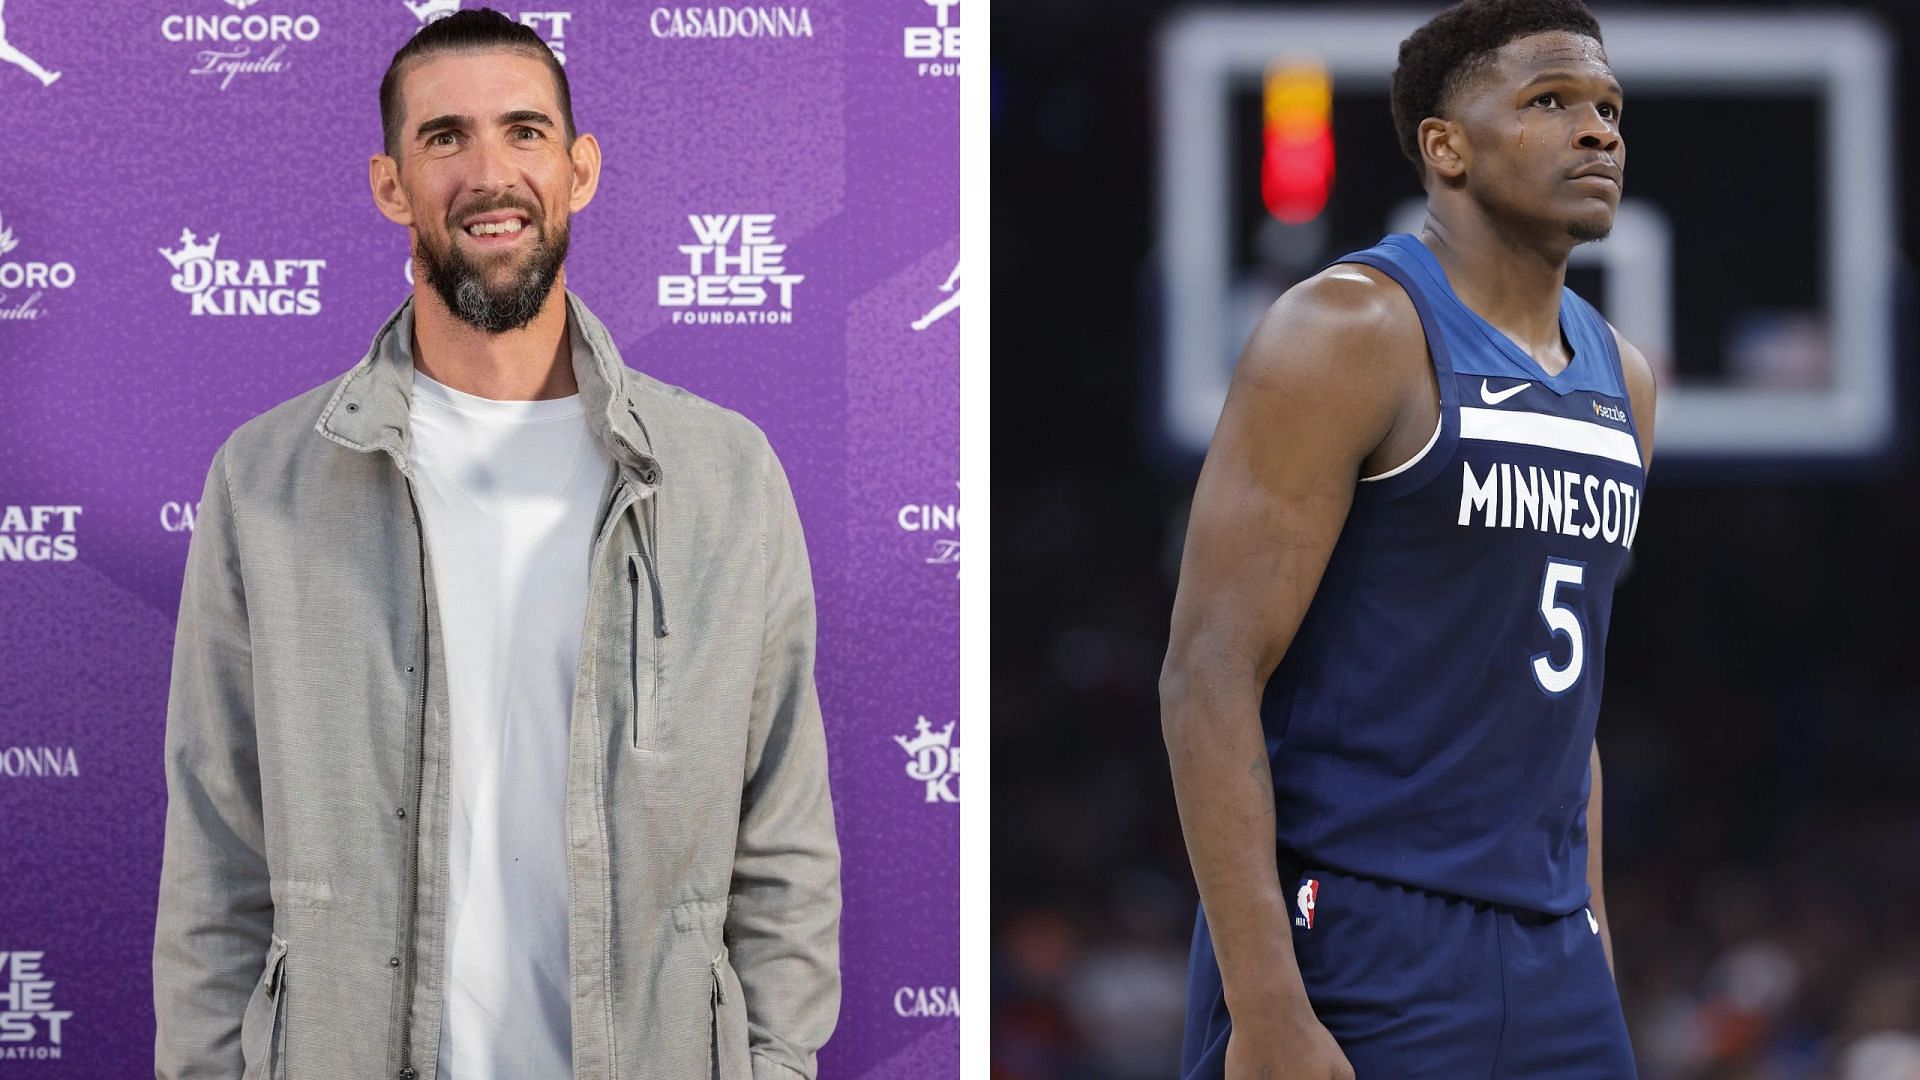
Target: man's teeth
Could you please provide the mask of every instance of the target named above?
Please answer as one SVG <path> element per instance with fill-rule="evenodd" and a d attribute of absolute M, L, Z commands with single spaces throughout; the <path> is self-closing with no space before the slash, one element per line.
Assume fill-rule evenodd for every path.
<path fill-rule="evenodd" d="M 517 219 L 513 219 L 498 223 L 471 225 L 466 230 L 473 235 L 489 235 L 518 232 L 522 227 L 522 223 Z"/>

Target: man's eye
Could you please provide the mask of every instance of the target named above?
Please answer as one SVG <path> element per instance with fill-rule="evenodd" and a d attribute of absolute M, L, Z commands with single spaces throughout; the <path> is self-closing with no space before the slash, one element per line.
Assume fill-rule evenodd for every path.
<path fill-rule="evenodd" d="M 1618 120 L 1620 110 L 1616 107 L 1610 104 L 1604 104 L 1599 107 L 1603 110 L 1602 115 L 1614 120 Z"/>
<path fill-rule="evenodd" d="M 1533 99 L 1532 104 L 1538 104 L 1543 101 L 1553 101 L 1557 100 L 1557 95 L 1548 92 Z"/>
<path fill-rule="evenodd" d="M 456 134 L 449 130 L 438 133 L 429 138 L 429 145 L 440 145 L 439 140 L 443 137 Z M 544 138 L 544 134 L 537 129 L 522 125 L 515 128 L 514 132 L 525 131 L 530 132 L 540 138 Z"/>

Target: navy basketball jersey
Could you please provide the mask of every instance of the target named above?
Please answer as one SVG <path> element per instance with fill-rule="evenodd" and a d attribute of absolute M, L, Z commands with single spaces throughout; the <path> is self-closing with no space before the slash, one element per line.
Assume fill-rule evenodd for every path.
<path fill-rule="evenodd" d="M 1412 234 L 1390 234 L 1374 247 L 1334 260 L 1374 266 L 1404 287 L 1418 313 L 1439 384 L 1441 420 L 1426 448 L 1393 470 L 1359 480 L 1353 506 L 1307 614 L 1270 683 L 1264 721 L 1274 780 L 1280 845 L 1306 863 L 1517 908 L 1565 915 L 1586 905 L 1586 808 L 1612 591 L 1640 522 L 1644 474 L 1616 344 L 1603 317 L 1570 289 L 1563 288 L 1559 318 L 1573 357 L 1563 372 L 1549 376 L 1529 355 L 1458 299 L 1432 252 Z"/>

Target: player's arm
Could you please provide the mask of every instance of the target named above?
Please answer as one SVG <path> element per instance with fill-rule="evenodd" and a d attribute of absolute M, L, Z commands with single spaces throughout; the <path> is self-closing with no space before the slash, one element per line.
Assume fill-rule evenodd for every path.
<path fill-rule="evenodd" d="M 1610 974 L 1614 972 L 1614 962 L 1604 900 L 1602 880 L 1602 822 L 1601 817 L 1602 795 L 1602 778 L 1600 760 L 1596 741 L 1592 747 L 1590 758 L 1591 790 L 1587 815 L 1587 833 L 1588 855 L 1587 878 L 1591 893 L 1590 907 L 1597 923 Z"/>
<path fill-rule="evenodd" d="M 1310 1040 L 1312 1017 L 1292 949 L 1286 885 L 1278 879 L 1272 782 L 1258 710 L 1265 684 L 1286 651 L 1312 599 L 1349 510 L 1361 466 L 1392 430 L 1404 385 L 1407 349 L 1423 365 L 1426 356 L 1417 316 L 1399 287 L 1349 269 L 1336 269 L 1290 289 L 1267 313 L 1240 356 L 1193 498 L 1171 621 L 1170 643 L 1159 681 L 1163 728 L 1182 827 L 1212 937 L 1237 1038 L 1270 1038 L 1290 1017 L 1300 1025 L 1280 1034 Z"/>
<path fill-rule="evenodd" d="M 1638 442 L 1644 471 L 1650 471 L 1655 427 L 1657 386 L 1652 366 L 1639 349 L 1630 343 L 1609 324 L 1618 348 L 1638 436 Z"/>
<path fill-rule="evenodd" d="M 1638 435 L 1643 472 L 1650 471 L 1653 442 L 1657 388 L 1651 366 L 1639 350 L 1613 330 L 1620 355 Z M 1596 740 L 1590 756 L 1591 789 L 1587 817 L 1588 861 L 1587 878 L 1591 893 L 1591 909 L 1599 926 L 1604 949 L 1611 973 L 1614 962 L 1603 892 L 1602 849 L 1602 778 L 1600 758 Z"/>

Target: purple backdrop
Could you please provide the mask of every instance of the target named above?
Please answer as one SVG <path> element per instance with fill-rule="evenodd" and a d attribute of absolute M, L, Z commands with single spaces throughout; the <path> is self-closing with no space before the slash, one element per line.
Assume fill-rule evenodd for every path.
<path fill-rule="evenodd" d="M 150 956 L 165 793 L 160 759 L 172 637 L 193 506 L 214 448 L 244 420 L 349 368 L 411 286 L 405 232 L 376 212 L 367 185 L 367 157 L 379 151 L 378 82 L 394 50 L 453 0 L 149 0 L 74 8 L 48 0 L 5 0 L 0 91 L 13 135 L 0 160 L 0 1069 L 29 1078 L 151 1076 Z M 507 12 L 536 30 L 566 63 L 578 130 L 595 134 L 605 152 L 600 191 L 575 220 L 567 282 L 607 325 L 629 364 L 743 412 L 765 428 L 793 482 L 811 549 L 820 616 L 818 670 L 844 864 L 843 1009 L 820 1069 L 828 1077 L 938 1077 L 958 1074 L 958 52 L 959 0 L 849 0 L 684 7 L 640 1 L 574 0 Z M 759 309 L 663 305 L 696 269 L 681 247 L 727 215 L 756 215 L 792 282 L 789 308 L 775 291 Z M 209 260 L 244 284 L 204 288 Z M 751 313 L 751 322 L 700 321 L 726 311 Z"/>

